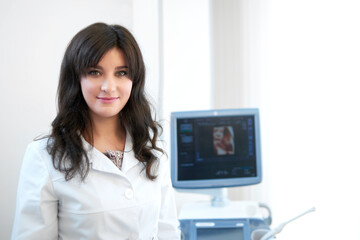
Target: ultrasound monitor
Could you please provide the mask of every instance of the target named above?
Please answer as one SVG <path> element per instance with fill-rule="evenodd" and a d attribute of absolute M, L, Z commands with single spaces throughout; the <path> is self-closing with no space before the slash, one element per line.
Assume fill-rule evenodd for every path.
<path fill-rule="evenodd" d="M 221 188 L 250 185 L 261 183 L 262 177 L 261 152 L 260 145 L 260 134 L 259 109 L 224 109 L 222 110 L 193 111 L 179 112 L 173 112 L 171 115 L 171 177 L 174 188 L 181 189 L 192 189 Z"/>

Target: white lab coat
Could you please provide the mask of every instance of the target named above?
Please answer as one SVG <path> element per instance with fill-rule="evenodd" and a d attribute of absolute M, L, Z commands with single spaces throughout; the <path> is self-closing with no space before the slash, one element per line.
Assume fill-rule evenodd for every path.
<path fill-rule="evenodd" d="M 168 162 L 162 158 L 158 170 L 158 177 L 155 181 L 147 180 L 143 165 L 134 157 L 131 138 L 127 136 L 124 154 L 122 169 L 120 170 L 102 153 L 83 140 L 85 146 L 88 151 L 91 168 L 84 182 L 77 177 L 65 182 L 64 174 L 54 169 L 50 155 L 46 151 L 46 139 L 35 141 L 29 145 L 26 151 L 21 171 L 18 189 L 16 211 L 12 235 L 12 239 L 40 240 L 45 239 L 79 240 L 102 239 L 110 240 L 119 239 L 132 239 L 147 240 L 153 239 L 176 240 L 180 239 L 174 198 L 169 175 Z"/>

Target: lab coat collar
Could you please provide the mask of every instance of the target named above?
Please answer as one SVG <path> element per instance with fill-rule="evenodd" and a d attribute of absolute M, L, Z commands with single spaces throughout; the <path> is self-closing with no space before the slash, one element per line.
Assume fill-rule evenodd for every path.
<path fill-rule="evenodd" d="M 125 144 L 123 161 L 121 170 L 125 173 L 136 165 L 141 163 L 136 158 L 133 149 L 133 144 L 132 139 L 129 132 L 127 130 L 126 132 L 126 140 Z"/>
<path fill-rule="evenodd" d="M 115 174 L 119 174 L 121 175 L 136 165 L 140 163 L 135 157 L 133 150 L 132 140 L 130 135 L 127 130 L 126 135 L 126 139 L 124 151 L 123 161 L 121 171 L 106 157 L 104 153 L 101 152 L 95 148 L 90 144 L 81 136 L 84 148 L 87 152 L 92 169 Z"/>

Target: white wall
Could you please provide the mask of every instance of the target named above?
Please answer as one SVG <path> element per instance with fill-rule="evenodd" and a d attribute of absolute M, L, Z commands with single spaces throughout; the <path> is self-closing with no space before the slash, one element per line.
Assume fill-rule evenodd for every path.
<path fill-rule="evenodd" d="M 187 0 L 183 1 L 175 0 L 167 0 L 163 2 L 163 28 L 164 74 L 164 101 L 163 103 L 164 113 L 168 114 L 173 111 L 190 110 L 209 108 L 211 99 L 210 72 L 210 48 L 209 15 L 209 5 L 208 0 L 201 0 L 195 1 Z"/>
<path fill-rule="evenodd" d="M 132 0 L 133 12 L 133 28 L 132 26 L 133 33 L 142 51 L 146 69 L 146 91 L 151 101 L 156 109 L 156 117 L 161 119 L 162 115 L 161 107 L 162 89 L 163 74 L 162 67 L 162 52 L 161 19 L 161 0 Z"/>
<path fill-rule="evenodd" d="M 55 97 L 61 60 L 67 45 L 75 33 L 90 24 L 99 21 L 114 24 L 121 24 L 130 29 L 138 40 L 143 52 L 148 74 L 146 88 L 156 102 L 158 98 L 159 54 L 159 38 L 158 33 L 159 15 L 157 11 L 159 5 L 157 0 L 148 1 L 144 0 L 106 0 L 101 2 L 93 0 L 76 0 L 52 1 L 40 0 L 28 1 L 24 0 L 12 1 L 0 1 L 0 64 L 1 68 L 0 75 L 0 109 L 2 109 L 0 124 L 0 141 L 1 145 L 0 160 L 3 167 L 0 168 L 0 189 L 1 193 L 0 204 L 0 239 L 9 239 L 11 231 L 15 206 L 16 189 L 23 155 L 27 144 L 40 134 L 47 134 L 56 112 Z"/>
<path fill-rule="evenodd" d="M 360 37 L 359 27 L 360 17 L 360 1 L 343 0 L 339 1 L 307 0 L 303 1 L 283 0 L 274 0 L 269 4 L 268 33 L 268 74 L 262 85 L 264 89 L 263 107 L 264 111 L 263 144 L 267 146 L 264 160 L 269 162 L 268 172 L 271 180 L 270 199 L 276 222 L 279 223 L 312 206 L 317 208 L 316 212 L 301 219 L 285 228 L 278 239 L 360 239 L 360 207 L 359 176 L 360 160 L 359 146 L 360 126 L 359 95 Z"/>

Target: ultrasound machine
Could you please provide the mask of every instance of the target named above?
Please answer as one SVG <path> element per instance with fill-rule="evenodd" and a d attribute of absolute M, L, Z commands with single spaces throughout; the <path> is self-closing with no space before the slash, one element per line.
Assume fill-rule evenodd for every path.
<path fill-rule="evenodd" d="M 269 240 L 283 228 L 270 229 L 271 219 L 271 210 L 265 204 L 249 201 L 229 201 L 227 197 L 227 188 L 232 187 L 259 184 L 262 180 L 259 109 L 224 109 L 218 110 L 175 112 L 171 113 L 171 177 L 174 188 L 179 191 L 192 192 L 208 194 L 212 196 L 211 202 L 196 202 L 183 205 L 179 213 L 182 240 Z"/>

